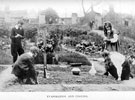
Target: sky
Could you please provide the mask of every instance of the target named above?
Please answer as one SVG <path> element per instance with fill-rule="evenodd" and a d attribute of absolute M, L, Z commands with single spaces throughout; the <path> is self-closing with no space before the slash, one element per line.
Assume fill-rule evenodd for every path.
<path fill-rule="evenodd" d="M 0 0 L 0 9 L 3 10 L 4 10 L 5 7 L 9 6 L 10 8 L 10 10 L 26 10 L 31 13 L 34 13 L 39 11 L 40 10 L 44 10 L 48 8 L 52 8 L 57 12 L 60 17 L 67 17 L 71 16 L 72 13 L 78 13 L 79 16 L 83 16 L 82 4 L 82 0 Z M 92 4 L 94 5 L 94 9 L 95 11 L 100 13 L 103 14 L 107 12 L 109 7 L 107 6 L 110 4 L 112 4 L 114 6 L 114 10 L 119 13 L 126 13 L 130 14 L 135 15 L 135 10 L 134 12 L 135 6 L 135 1 L 133 0 L 84 0 L 84 6 L 87 11 L 91 5 Z"/>

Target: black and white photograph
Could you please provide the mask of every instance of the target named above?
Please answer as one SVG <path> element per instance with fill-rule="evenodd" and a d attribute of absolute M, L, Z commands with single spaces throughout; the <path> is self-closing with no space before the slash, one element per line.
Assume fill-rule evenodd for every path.
<path fill-rule="evenodd" d="M 135 92 L 135 0 L 0 0 L 0 92 L 5 94 L 10 92 L 11 93 L 40 93 L 44 95 L 44 99 L 32 94 L 30 95 L 34 98 L 37 98 L 38 100 L 59 99 L 82 99 L 90 100 L 91 96 L 97 97 L 98 99 L 98 94 L 92 94 L 95 92 L 103 93 L 104 92 L 108 92 L 103 96 L 101 93 L 102 97 L 100 99 L 105 99 L 106 96 L 116 99 L 117 97 L 116 93 L 122 93 L 125 97 L 127 92 Z M 45 96 L 44 93 L 48 93 Z M 122 100 L 124 100 L 129 97 L 127 97 Z M 131 95 L 130 93 L 127 95 Z"/>

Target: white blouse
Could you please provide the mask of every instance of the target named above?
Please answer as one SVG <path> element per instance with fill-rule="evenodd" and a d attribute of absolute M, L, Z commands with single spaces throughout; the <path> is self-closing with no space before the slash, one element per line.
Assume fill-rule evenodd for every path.
<path fill-rule="evenodd" d="M 109 40 L 112 42 L 113 43 L 114 43 L 118 41 L 118 35 L 116 34 L 114 34 L 113 38 Z"/>

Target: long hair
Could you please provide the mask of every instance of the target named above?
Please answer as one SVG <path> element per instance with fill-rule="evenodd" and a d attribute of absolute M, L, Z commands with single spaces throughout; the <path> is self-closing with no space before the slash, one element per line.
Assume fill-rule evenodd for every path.
<path fill-rule="evenodd" d="M 110 27 L 111 32 L 110 36 L 114 35 L 113 34 L 112 26 L 111 22 L 108 21 L 104 23 L 104 35 L 107 36 L 108 36 L 107 29 L 106 27 Z"/>

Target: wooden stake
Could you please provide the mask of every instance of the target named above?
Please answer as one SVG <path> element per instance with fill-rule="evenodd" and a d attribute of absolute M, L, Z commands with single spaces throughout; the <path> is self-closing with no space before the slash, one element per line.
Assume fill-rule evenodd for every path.
<path fill-rule="evenodd" d="M 43 53 L 44 57 L 44 78 L 46 78 L 46 73 L 47 65 L 47 61 L 46 52 Z M 44 47 L 46 47 L 46 39 L 47 29 L 45 27 L 43 35 L 44 43 Z"/>

